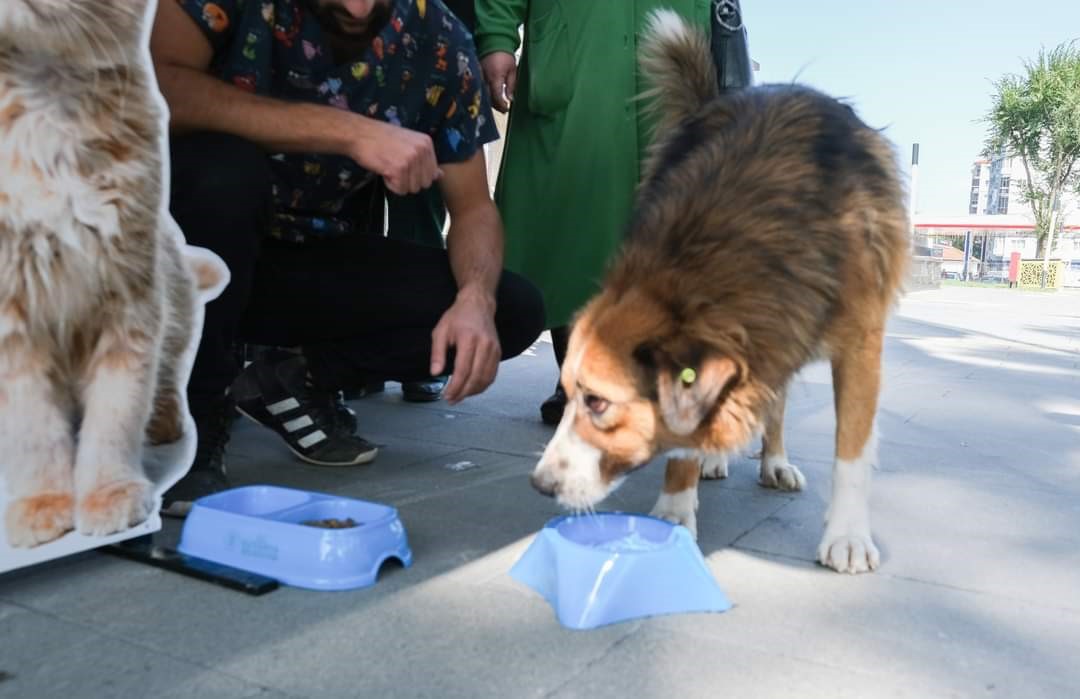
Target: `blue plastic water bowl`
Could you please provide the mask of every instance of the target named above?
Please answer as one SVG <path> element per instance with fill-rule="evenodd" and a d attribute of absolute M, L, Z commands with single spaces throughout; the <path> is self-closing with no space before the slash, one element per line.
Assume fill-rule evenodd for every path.
<path fill-rule="evenodd" d="M 726 611 L 732 605 L 712 576 L 694 539 L 686 528 L 649 516 L 613 512 L 558 517 L 549 521 L 510 571 L 512 577 L 534 589 L 552 605 L 561 624 L 572 629 L 588 629 L 636 618 L 677 613 Z"/>
<path fill-rule="evenodd" d="M 395 508 L 382 504 L 306 491 L 262 485 L 235 488 L 195 500 L 184 525 L 178 550 L 182 553 L 267 576 L 291 586 L 317 590 L 342 590 L 366 587 L 375 583 L 381 566 L 387 559 L 395 558 L 405 567 L 411 566 L 412 556 L 404 527 Z M 328 519 L 343 520 L 352 519 L 356 526 L 332 529 L 301 523 Z"/>

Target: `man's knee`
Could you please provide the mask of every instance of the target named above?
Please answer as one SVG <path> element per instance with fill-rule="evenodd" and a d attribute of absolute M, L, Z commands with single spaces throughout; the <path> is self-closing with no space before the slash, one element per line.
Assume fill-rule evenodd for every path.
<path fill-rule="evenodd" d="M 535 286 L 524 278 L 512 272 L 503 272 L 498 289 L 496 323 L 500 338 L 504 360 L 517 356 L 533 344 L 545 327 L 545 311 L 541 293 Z"/>

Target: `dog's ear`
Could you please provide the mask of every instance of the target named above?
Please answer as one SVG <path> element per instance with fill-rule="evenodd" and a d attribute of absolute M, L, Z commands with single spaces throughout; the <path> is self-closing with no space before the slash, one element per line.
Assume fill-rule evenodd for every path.
<path fill-rule="evenodd" d="M 186 244 L 182 250 L 185 263 L 193 277 L 196 285 L 196 289 L 203 302 L 208 302 L 218 297 L 230 281 L 230 272 L 224 261 L 216 254 L 207 249 Z"/>
<path fill-rule="evenodd" d="M 680 436 L 688 435 L 695 431 L 717 403 L 727 387 L 738 377 L 738 366 L 731 358 L 721 355 L 712 355 L 696 352 L 682 362 L 672 355 L 661 352 L 654 354 L 656 377 L 657 399 L 664 422 L 673 433 Z"/>

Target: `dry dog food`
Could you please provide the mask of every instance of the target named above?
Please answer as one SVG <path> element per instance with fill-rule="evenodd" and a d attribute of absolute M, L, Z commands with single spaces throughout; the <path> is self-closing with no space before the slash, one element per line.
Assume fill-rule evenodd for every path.
<path fill-rule="evenodd" d="M 300 524 L 307 526 L 330 529 L 342 529 L 355 527 L 360 524 L 350 518 L 343 519 L 329 518 L 327 519 L 302 521 Z"/>

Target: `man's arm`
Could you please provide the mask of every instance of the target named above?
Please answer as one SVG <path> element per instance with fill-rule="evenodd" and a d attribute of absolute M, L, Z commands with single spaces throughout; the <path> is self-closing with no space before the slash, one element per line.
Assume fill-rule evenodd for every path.
<path fill-rule="evenodd" d="M 517 67 L 514 55 L 520 44 L 519 29 L 525 21 L 529 0 L 476 0 L 477 26 L 475 34 L 478 55 L 480 59 L 485 82 L 488 86 L 491 102 L 496 110 L 505 113 L 509 110 L 517 80 Z"/>
<path fill-rule="evenodd" d="M 502 271 L 504 235 L 500 215 L 490 196 L 483 149 L 479 148 L 474 156 L 465 162 L 445 165 L 445 178 L 440 184 L 451 222 L 447 238 L 447 246 L 454 275 L 459 287 L 459 296 L 474 297 L 491 302 L 493 308 L 496 288 Z"/>
<path fill-rule="evenodd" d="M 444 175 L 440 183 L 451 221 L 447 244 L 451 267 L 459 289 L 453 305 L 443 316 L 433 332 L 431 374 L 438 375 L 444 370 L 446 350 L 452 345 L 455 349 L 454 375 L 445 393 L 446 400 L 452 404 L 484 390 L 494 380 L 501 357 L 501 349 L 494 323 L 497 287 L 503 265 L 503 231 L 500 217 L 489 193 L 483 149 L 479 148 L 474 156 L 465 162 L 444 165 Z"/>
<path fill-rule="evenodd" d="M 159 2 L 150 39 L 150 48 L 159 86 L 169 106 L 171 131 L 208 130 L 229 133 L 257 143 L 272 152 L 313 152 L 343 155 L 351 158 L 363 167 L 382 176 L 391 191 L 400 194 L 417 192 L 429 186 L 440 174 L 430 136 L 325 105 L 286 102 L 249 93 L 214 77 L 208 71 L 212 58 L 212 46 L 191 17 L 175 2 Z"/>

